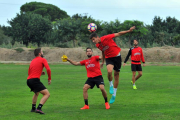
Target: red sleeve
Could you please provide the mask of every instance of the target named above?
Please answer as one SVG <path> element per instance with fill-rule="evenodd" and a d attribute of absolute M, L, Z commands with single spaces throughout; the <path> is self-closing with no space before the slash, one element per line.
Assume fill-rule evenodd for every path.
<path fill-rule="evenodd" d="M 105 40 L 109 40 L 115 37 L 115 34 L 109 34 L 101 37 L 101 42 L 103 42 Z"/>
<path fill-rule="evenodd" d="M 43 62 L 44 66 L 46 69 L 48 76 L 48 80 L 51 80 L 51 72 L 50 68 L 46 59 L 44 59 Z"/>
<path fill-rule="evenodd" d="M 81 65 L 85 65 L 85 60 L 81 61 L 80 62 Z"/>
<path fill-rule="evenodd" d="M 98 62 L 99 60 L 99 56 L 95 56 L 95 58 Z"/>
<path fill-rule="evenodd" d="M 145 62 L 142 49 L 141 50 L 141 59 L 144 64 Z"/>

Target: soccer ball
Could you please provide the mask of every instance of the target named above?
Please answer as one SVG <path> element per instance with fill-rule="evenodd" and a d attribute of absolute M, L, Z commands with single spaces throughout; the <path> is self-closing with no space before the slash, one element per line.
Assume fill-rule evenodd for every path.
<path fill-rule="evenodd" d="M 87 27 L 90 32 L 95 32 L 97 29 L 97 25 L 94 23 L 90 23 Z"/>

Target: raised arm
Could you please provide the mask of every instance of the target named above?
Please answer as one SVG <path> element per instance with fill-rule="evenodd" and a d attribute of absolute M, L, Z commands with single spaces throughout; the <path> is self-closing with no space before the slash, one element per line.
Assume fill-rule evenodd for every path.
<path fill-rule="evenodd" d="M 113 33 L 115 34 L 115 37 L 117 37 L 125 34 L 131 32 L 135 29 L 135 26 L 131 27 L 129 30 L 125 31 L 121 31 L 117 33 Z"/>
<path fill-rule="evenodd" d="M 78 66 L 76 65 L 81 65 L 80 62 L 78 62 L 71 60 L 68 58 L 67 57 L 67 61 L 68 61 L 73 65 Z"/>

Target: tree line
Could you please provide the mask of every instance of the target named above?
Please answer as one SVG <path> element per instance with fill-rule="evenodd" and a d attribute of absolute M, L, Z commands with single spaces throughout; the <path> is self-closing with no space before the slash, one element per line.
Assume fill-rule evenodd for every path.
<path fill-rule="evenodd" d="M 159 16 L 155 16 L 152 21 L 152 25 L 145 25 L 142 21 L 134 20 L 126 20 L 123 22 L 121 22 L 117 19 L 113 21 L 107 22 L 96 20 L 91 16 L 88 16 L 88 14 L 77 14 L 70 16 L 64 11 L 54 5 L 37 2 L 31 2 L 25 4 L 20 7 L 20 13 L 17 13 L 16 17 L 11 19 L 7 21 L 10 26 L 0 26 L 0 44 L 6 44 L 11 43 L 13 46 L 16 41 L 27 46 L 31 43 L 34 43 L 41 47 L 44 44 L 51 44 L 58 47 L 72 47 L 89 46 L 94 47 L 94 46 L 89 39 L 89 35 L 91 34 L 87 29 L 87 25 L 90 23 L 95 23 L 98 27 L 96 32 L 100 36 L 117 32 L 127 30 L 132 26 L 136 26 L 136 28 L 133 32 L 114 39 L 117 44 L 122 47 L 132 47 L 132 41 L 137 38 L 141 46 L 146 48 L 147 47 L 162 46 L 166 45 L 179 47 L 180 43 L 180 21 L 173 17 L 166 17 L 166 19 L 163 19 Z M 72 42 L 72 46 L 68 45 Z"/>

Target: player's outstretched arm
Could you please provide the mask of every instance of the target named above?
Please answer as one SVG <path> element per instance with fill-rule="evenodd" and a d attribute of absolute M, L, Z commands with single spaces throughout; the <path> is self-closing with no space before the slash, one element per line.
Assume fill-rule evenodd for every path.
<path fill-rule="evenodd" d="M 81 65 L 80 62 L 78 62 L 71 60 L 68 58 L 67 57 L 67 61 L 76 66 L 79 65 Z"/>
<path fill-rule="evenodd" d="M 135 26 L 131 27 L 129 30 L 125 31 L 121 31 L 117 33 L 115 33 L 115 37 L 117 37 L 125 34 L 131 32 L 135 29 Z"/>

